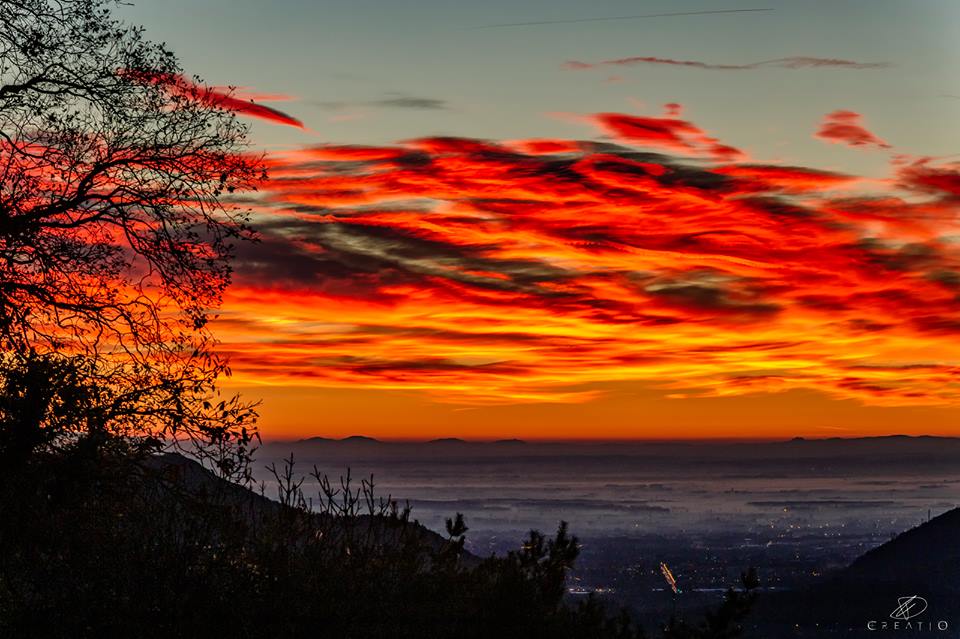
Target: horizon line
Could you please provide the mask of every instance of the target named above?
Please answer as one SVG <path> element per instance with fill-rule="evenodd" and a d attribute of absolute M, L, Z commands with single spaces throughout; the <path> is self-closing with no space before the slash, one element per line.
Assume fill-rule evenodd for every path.
<path fill-rule="evenodd" d="M 960 439 L 958 435 L 889 433 L 880 435 L 821 436 L 746 437 L 728 436 L 706 437 L 641 437 L 601 438 L 496 437 L 472 438 L 453 436 L 423 437 L 380 437 L 358 434 L 347 435 L 343 437 L 319 435 L 291 438 L 280 437 L 263 439 L 263 444 L 303 443 L 324 441 L 344 443 L 351 441 L 366 441 L 372 443 L 399 444 L 452 443 L 479 444 L 508 443 L 555 444 L 620 444 L 624 443 L 637 444 L 662 444 L 675 443 L 679 444 L 760 443 L 784 443 L 794 441 L 855 441 L 879 439 Z"/>

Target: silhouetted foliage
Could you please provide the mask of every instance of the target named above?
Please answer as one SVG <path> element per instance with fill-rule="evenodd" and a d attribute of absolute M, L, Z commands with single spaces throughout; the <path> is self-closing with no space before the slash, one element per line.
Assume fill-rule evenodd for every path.
<path fill-rule="evenodd" d="M 730 587 L 726 592 L 723 602 L 714 610 L 707 611 L 702 620 L 696 624 L 690 624 L 673 616 L 664 627 L 663 632 L 664 639 L 734 639 L 744 634 L 742 623 L 752 608 L 756 597 L 755 589 L 759 587 L 760 582 L 758 572 L 755 567 L 751 567 L 746 571 L 741 573 L 741 591 Z"/>
<path fill-rule="evenodd" d="M 237 400 L 219 398 L 215 381 L 229 371 L 206 325 L 229 280 L 232 242 L 251 237 L 243 214 L 230 204 L 230 192 L 253 189 L 263 176 L 260 160 L 245 153 L 246 129 L 233 114 L 196 92 L 178 90 L 179 67 L 173 53 L 111 17 L 111 0 L 6 0 L 0 6 L 0 384 L 15 393 L 2 407 L 0 423 L 33 432 L 0 434 L 9 446 L 54 445 L 86 426 L 179 444 L 191 442 L 225 474 L 242 473 L 247 449 L 254 436 L 252 407 Z M 84 397 L 66 396 L 84 388 Z M 28 380 L 32 387 L 15 391 Z"/>
<path fill-rule="evenodd" d="M 216 477 L 185 457 L 168 454 L 146 458 L 133 454 L 123 439 L 111 436 L 103 446 L 83 446 L 82 440 L 32 458 L 0 485 L 4 514 L 0 526 L 0 636 L 61 637 L 137 636 L 334 637 L 637 639 L 645 635 L 624 612 L 617 616 L 592 595 L 574 606 L 565 599 L 566 577 L 578 554 L 578 542 L 563 522 L 552 539 L 533 530 L 516 551 L 481 559 L 463 550 L 466 525 L 460 513 L 449 520 L 446 537 L 430 532 L 411 519 L 410 509 L 376 495 L 372 478 L 356 485 L 348 474 L 335 483 L 314 468 L 320 486 L 317 495 L 307 498 L 291 461 L 274 470 L 278 483 L 278 501 Z M 753 595 L 731 590 L 723 604 L 695 626 L 673 621 L 664 632 L 664 637 L 733 638 Z"/>

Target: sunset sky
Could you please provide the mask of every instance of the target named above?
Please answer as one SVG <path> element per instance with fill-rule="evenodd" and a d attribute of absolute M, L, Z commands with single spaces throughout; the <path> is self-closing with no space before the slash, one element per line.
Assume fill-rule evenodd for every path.
<path fill-rule="evenodd" d="M 264 439 L 362 434 L 385 438 L 767 438 L 888 434 L 960 434 L 960 90 L 955 32 L 960 6 L 951 0 L 729 3 L 702 2 L 443 1 L 171 0 L 126 6 L 124 15 L 178 53 L 185 70 L 212 85 L 237 87 L 235 108 L 251 123 L 255 148 L 265 152 L 271 178 L 259 194 L 243 196 L 263 241 L 241 248 L 235 280 L 215 327 L 234 368 L 228 387 L 262 400 Z"/>

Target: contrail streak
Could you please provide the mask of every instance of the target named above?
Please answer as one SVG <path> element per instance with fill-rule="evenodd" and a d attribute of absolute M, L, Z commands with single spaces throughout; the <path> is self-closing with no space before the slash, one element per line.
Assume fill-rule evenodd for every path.
<path fill-rule="evenodd" d="M 584 23 L 591 22 L 626 20 L 667 17 L 706 15 L 773 11 L 773 8 L 749 8 L 745 9 L 713 10 L 678 12 L 625 16 L 587 18 L 559 20 L 536 21 L 494 24 L 475 27 L 477 29 L 484 29 L 529 26 Z"/>

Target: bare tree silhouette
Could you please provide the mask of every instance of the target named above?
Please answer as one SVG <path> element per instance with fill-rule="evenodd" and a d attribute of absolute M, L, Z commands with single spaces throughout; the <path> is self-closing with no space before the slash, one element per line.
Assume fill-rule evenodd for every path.
<path fill-rule="evenodd" d="M 141 28 L 126 26 L 111 16 L 112 0 L 11 0 L 0 3 L 0 361 L 0 384 L 15 385 L 32 380 L 47 391 L 22 394 L 0 407 L 1 427 L 38 431 L 0 440 L 49 444 L 97 431 L 123 434 L 141 442 L 195 445 L 199 454 L 228 476 L 241 471 L 255 433 L 253 407 L 235 398 L 219 397 L 217 379 L 230 371 L 218 353 L 207 323 L 229 281 L 233 242 L 252 237 L 244 212 L 232 204 L 233 193 L 253 189 L 264 176 L 261 159 L 246 152 L 247 128 L 201 88 L 185 93 L 176 57 L 163 46 L 144 39 Z M 58 420 L 55 415 L 64 401 L 56 386 L 68 383 L 84 392 L 82 419 Z"/>

